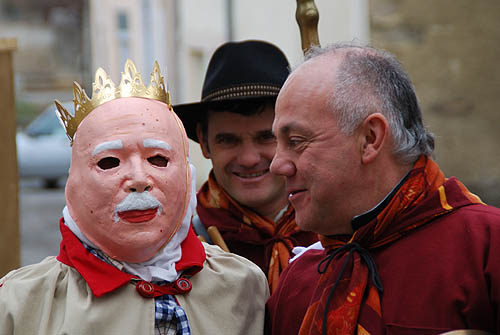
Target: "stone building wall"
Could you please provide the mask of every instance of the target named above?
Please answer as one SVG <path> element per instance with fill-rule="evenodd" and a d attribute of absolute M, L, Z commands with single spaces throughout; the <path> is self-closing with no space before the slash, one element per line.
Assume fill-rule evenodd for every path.
<path fill-rule="evenodd" d="M 388 50 L 398 57 L 410 74 L 420 101 L 426 124 L 436 136 L 436 159 L 447 176 L 457 176 L 475 193 L 488 203 L 500 207 L 500 0 L 481 0 L 477 1 L 463 0 L 370 0 L 371 42 L 374 46 Z"/>
<path fill-rule="evenodd" d="M 82 82 L 81 68 L 82 60 L 81 15 L 82 0 L 39 0 L 35 1 L 25 0 L 0 0 L 0 37 L 16 38 L 18 47 L 14 54 L 14 70 L 17 122 L 19 127 L 24 127 L 38 114 L 44 110 L 48 105 L 53 105 L 53 100 L 67 101 L 72 99 L 72 81 Z"/>

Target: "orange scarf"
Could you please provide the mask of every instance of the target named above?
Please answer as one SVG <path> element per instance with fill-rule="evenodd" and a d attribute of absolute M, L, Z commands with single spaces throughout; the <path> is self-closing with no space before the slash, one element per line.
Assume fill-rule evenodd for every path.
<path fill-rule="evenodd" d="M 391 243 L 409 232 L 454 209 L 448 204 L 444 187 L 445 177 L 435 162 L 428 157 L 422 155 L 417 161 L 404 182 L 383 210 L 371 221 L 357 230 L 348 242 L 331 237 L 320 236 L 320 240 L 328 255 L 319 263 L 318 270 L 321 276 L 299 331 L 299 335 L 326 334 L 346 335 L 351 334 L 375 334 L 382 323 L 382 314 L 379 295 L 383 290 L 382 284 L 378 276 L 377 269 L 369 250 Z M 440 205 L 437 209 L 415 220 L 403 220 L 406 215 L 431 194 L 436 192 L 439 194 Z M 479 198 L 470 193 L 459 181 L 460 190 L 473 203 L 480 202 Z M 369 311 L 366 315 L 371 315 L 367 324 L 361 324 L 358 318 L 362 308 Z"/>
<path fill-rule="evenodd" d="M 291 205 L 276 223 L 271 220 L 263 217 L 251 210 L 238 204 L 232 197 L 228 195 L 225 191 L 216 181 L 212 171 L 209 175 L 208 182 L 204 184 L 198 193 L 198 205 L 205 209 L 212 209 L 214 208 L 226 210 L 218 212 L 219 217 L 214 224 L 220 229 L 224 236 L 224 231 L 237 231 L 240 238 L 246 242 L 253 243 L 264 248 L 271 247 L 267 276 L 271 292 L 274 291 L 281 273 L 287 266 L 290 258 L 290 253 L 295 244 L 292 235 L 300 231 L 295 222 L 295 214 Z M 211 222 L 206 222 L 200 217 L 205 224 L 211 225 Z M 261 237 L 263 235 L 267 237 L 263 241 Z M 254 234 L 257 232 L 261 234 Z"/>

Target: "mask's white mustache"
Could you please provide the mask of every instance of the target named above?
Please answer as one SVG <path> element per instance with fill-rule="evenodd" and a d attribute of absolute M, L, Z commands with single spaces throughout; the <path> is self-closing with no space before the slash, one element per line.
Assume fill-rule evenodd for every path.
<path fill-rule="evenodd" d="M 117 222 L 119 221 L 118 213 L 127 211 L 136 210 L 145 210 L 153 208 L 158 208 L 158 215 L 161 213 L 162 209 L 161 203 L 152 195 L 147 191 L 143 192 L 133 192 L 128 195 L 121 203 L 116 206 L 114 213 L 114 221 Z"/>

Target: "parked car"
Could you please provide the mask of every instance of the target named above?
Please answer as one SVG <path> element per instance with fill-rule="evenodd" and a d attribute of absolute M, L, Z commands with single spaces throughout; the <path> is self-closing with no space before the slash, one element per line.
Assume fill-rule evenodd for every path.
<path fill-rule="evenodd" d="M 60 123 L 56 113 L 56 106 L 50 105 L 22 131 L 18 131 L 16 136 L 18 165 L 19 173 L 19 178 L 42 178 L 45 187 L 50 188 L 54 188 L 58 186 L 60 181 L 67 178 L 71 159 L 71 147 L 67 136 L 64 129 Z M 74 107 L 73 102 L 66 102 L 62 104 L 70 113 L 74 113 Z"/>

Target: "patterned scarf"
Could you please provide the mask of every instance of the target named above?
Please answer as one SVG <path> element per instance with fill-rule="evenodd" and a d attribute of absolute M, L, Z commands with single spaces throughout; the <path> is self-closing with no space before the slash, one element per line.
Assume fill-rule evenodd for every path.
<path fill-rule="evenodd" d="M 291 205 L 276 223 L 271 220 L 261 216 L 248 208 L 243 207 L 224 191 L 216 181 L 212 171 L 209 175 L 208 182 L 201 187 L 198 193 L 198 205 L 197 210 L 201 219 L 205 224 L 217 226 L 224 237 L 224 233 L 231 233 L 231 239 L 253 244 L 266 248 L 269 257 L 268 274 L 268 282 L 272 293 L 277 285 L 280 273 L 285 269 L 288 264 L 291 250 L 296 244 L 292 235 L 300 231 L 295 222 L 295 217 L 293 209 Z M 210 220 L 205 219 L 204 214 L 210 210 Z"/>
<path fill-rule="evenodd" d="M 421 156 L 409 173 L 406 180 L 381 212 L 371 221 L 358 229 L 347 242 L 333 237 L 320 236 L 320 240 L 328 255 L 318 264 L 318 271 L 321 275 L 298 334 L 304 335 L 321 334 L 378 334 L 382 326 L 382 314 L 379 294 L 384 292 L 375 263 L 368 251 L 393 242 L 406 234 L 438 217 L 455 210 L 447 201 L 444 175 L 436 164 L 429 157 Z M 437 204 L 433 210 L 424 213 L 411 211 L 432 194 L 436 195 Z M 468 191 L 459 181 L 455 180 L 459 189 L 466 197 L 470 203 L 481 203 L 480 199 Z"/>

